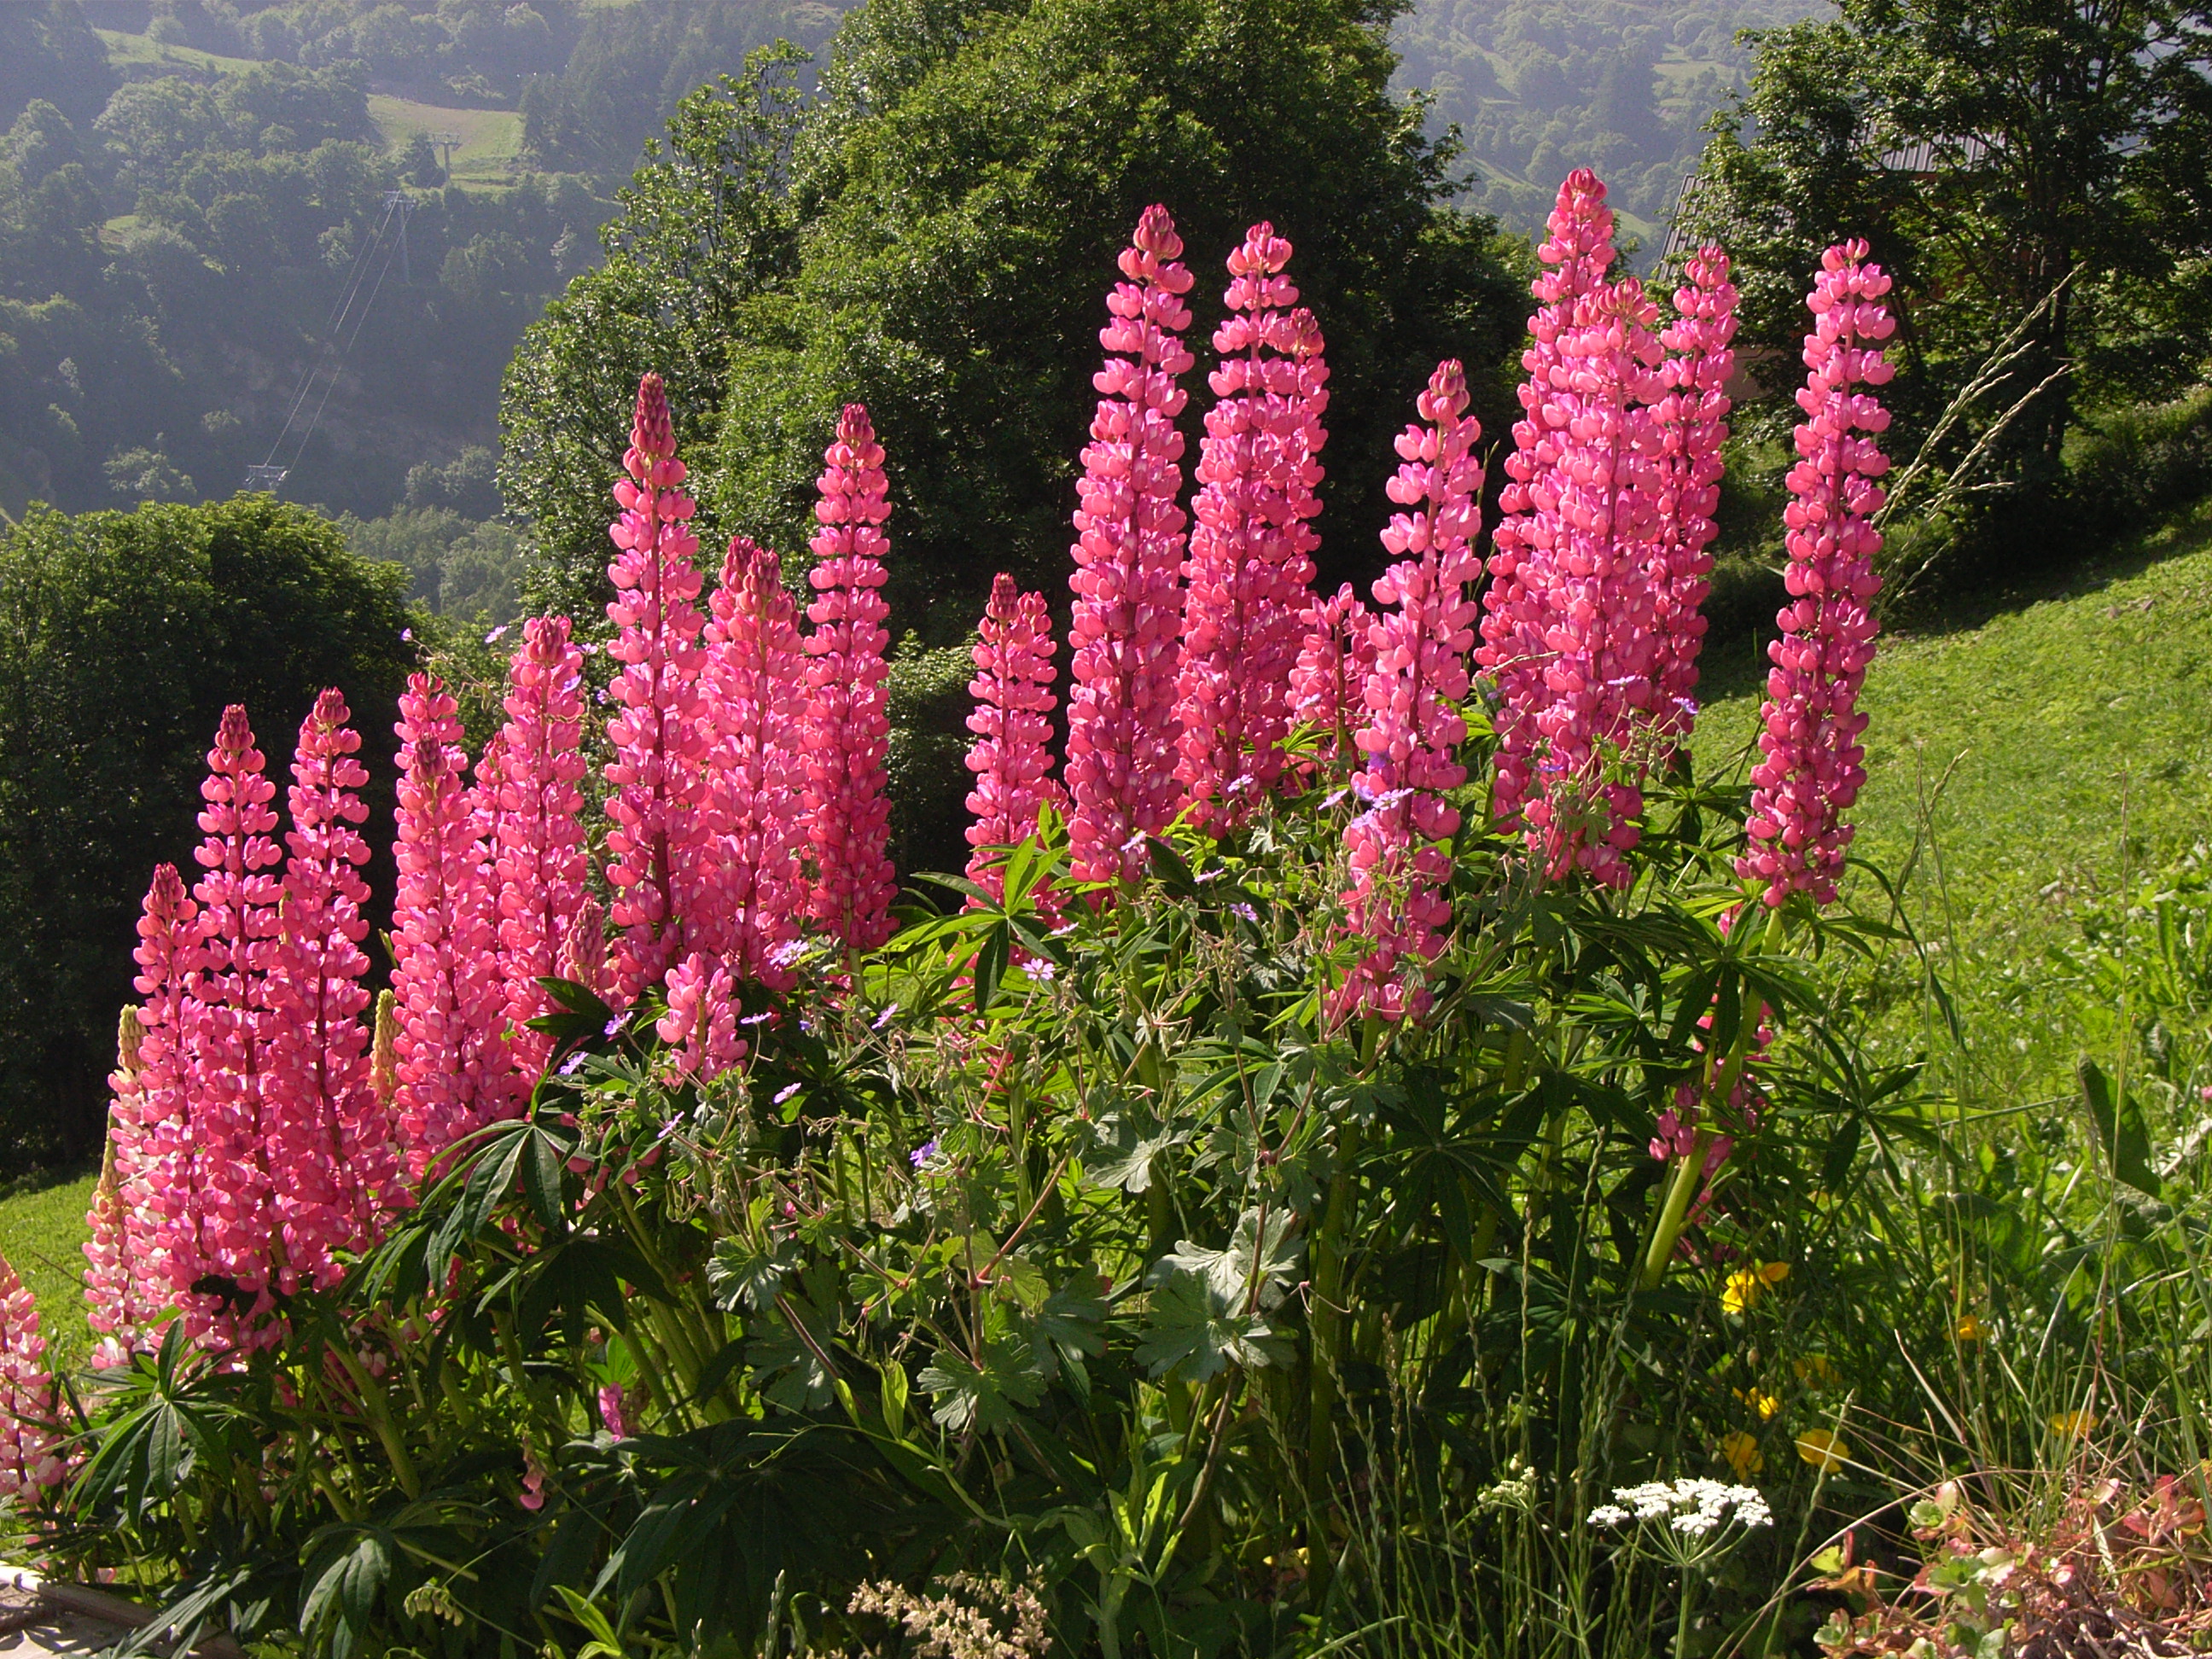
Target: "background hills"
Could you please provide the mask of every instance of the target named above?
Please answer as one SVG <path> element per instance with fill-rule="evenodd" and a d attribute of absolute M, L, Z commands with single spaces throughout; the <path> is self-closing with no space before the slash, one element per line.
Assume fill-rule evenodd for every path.
<path fill-rule="evenodd" d="M 70 509 L 226 496 L 264 464 L 284 470 L 282 494 L 343 515 L 359 550 L 409 565 L 416 596 L 455 615 L 504 622 L 519 606 L 514 551 L 493 482 L 500 379 L 524 330 L 571 278 L 604 258 L 597 237 L 621 186 L 682 95 L 781 37 L 824 59 L 844 9 L 831 0 L 52 0 L 0 9 L 0 510 L 13 519 L 34 498 Z M 1516 231 L 1534 231 L 1566 167 L 1593 164 L 1613 183 L 1630 234 L 1652 245 L 1711 112 L 1741 80 L 1748 62 L 1734 31 L 1803 15 L 1807 0 L 1423 1 L 1395 21 L 1399 92 L 1429 91 L 1431 130 L 1462 129 L 1465 200 Z"/>

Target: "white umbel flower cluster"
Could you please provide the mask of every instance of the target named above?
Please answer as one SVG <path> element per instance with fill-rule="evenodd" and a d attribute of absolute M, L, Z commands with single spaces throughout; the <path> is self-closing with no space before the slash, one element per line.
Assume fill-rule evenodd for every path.
<path fill-rule="evenodd" d="M 1770 1526 L 1771 1513 L 1762 1494 L 1755 1488 L 1701 1479 L 1682 1479 L 1669 1482 L 1652 1482 L 1614 1490 L 1615 1503 L 1597 1506 L 1587 1518 L 1593 1527 L 1615 1528 L 1630 1522 L 1664 1522 L 1674 1531 L 1692 1540 L 1710 1537 L 1731 1521 L 1746 1530 Z"/>

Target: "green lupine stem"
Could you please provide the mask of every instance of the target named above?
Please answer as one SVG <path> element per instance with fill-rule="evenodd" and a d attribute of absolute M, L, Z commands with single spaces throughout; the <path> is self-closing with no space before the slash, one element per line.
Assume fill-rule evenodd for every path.
<path fill-rule="evenodd" d="M 1341 1345 L 1341 1314 L 1342 1240 L 1352 1206 L 1352 1172 L 1361 1144 L 1359 1127 L 1347 1123 L 1342 1129 L 1322 1224 L 1314 1243 L 1311 1291 L 1308 1455 L 1309 1502 L 1316 1501 L 1332 1464 L 1335 1445 L 1333 1415 L 1336 1376 Z"/>

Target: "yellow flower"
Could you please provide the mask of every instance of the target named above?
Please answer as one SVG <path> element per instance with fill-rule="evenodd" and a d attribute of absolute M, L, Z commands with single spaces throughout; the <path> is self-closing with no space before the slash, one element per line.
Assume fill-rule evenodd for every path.
<path fill-rule="evenodd" d="M 1791 1367 L 1801 1385 L 1815 1389 L 1833 1385 L 1838 1380 L 1838 1374 L 1829 1357 L 1824 1354 L 1813 1354 L 1794 1360 Z"/>
<path fill-rule="evenodd" d="M 1988 1328 L 1973 1313 L 1968 1313 L 1957 1319 L 1954 1327 L 1954 1335 L 1960 1342 L 1976 1342 L 1984 1339 L 1988 1333 Z"/>
<path fill-rule="evenodd" d="M 1740 1481 L 1762 1472 L 1765 1461 L 1753 1436 L 1738 1430 L 1723 1437 L 1719 1446 L 1720 1454 Z"/>
<path fill-rule="evenodd" d="M 2053 1415 L 2049 1420 L 2052 1431 L 2063 1438 L 2077 1438 L 2085 1437 L 2095 1427 L 2098 1420 L 2094 1413 L 2086 1409 Z"/>
<path fill-rule="evenodd" d="M 1778 1284 L 1788 1277 L 1790 1267 L 1786 1262 L 1757 1263 L 1732 1272 L 1726 1279 L 1721 1299 L 1723 1312 L 1733 1315 L 1741 1314 L 1752 1308 L 1767 1286 Z"/>
<path fill-rule="evenodd" d="M 1761 1420 L 1771 1419 L 1778 1409 L 1779 1402 L 1778 1398 L 1754 1388 L 1747 1390 L 1739 1389 L 1735 1392 L 1738 1399 L 1753 1407 Z"/>
<path fill-rule="evenodd" d="M 1796 1437 L 1794 1444 L 1800 1458 L 1825 1474 L 1842 1467 L 1850 1455 L 1850 1447 L 1841 1437 L 1828 1430 L 1808 1430 Z"/>

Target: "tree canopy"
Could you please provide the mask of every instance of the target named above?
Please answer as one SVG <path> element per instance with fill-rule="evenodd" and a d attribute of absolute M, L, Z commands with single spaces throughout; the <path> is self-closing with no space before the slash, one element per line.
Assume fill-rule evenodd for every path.
<path fill-rule="evenodd" d="M 1963 469 L 1955 499 L 2046 500 L 2058 482 L 2066 435 L 2086 414 L 2175 395 L 2198 378 L 2211 340 L 2204 256 L 2211 247 L 2212 12 L 2193 0 L 1844 0 L 1836 21 L 1801 24 L 1764 38 L 1753 82 L 1733 111 L 1717 118 L 1691 217 L 1735 254 L 1745 296 L 1745 342 L 1795 358 L 1796 308 L 1821 249 L 1844 235 L 1863 235 L 1898 281 L 1905 351 L 1903 458 L 2008 339 L 2015 349 L 1952 426 L 1938 462 Z"/>
<path fill-rule="evenodd" d="M 1194 273 L 1193 434 L 1227 255 L 1251 223 L 1267 218 L 1297 246 L 1291 271 L 1327 332 L 1332 372 L 1323 565 L 1349 576 L 1376 562 L 1392 438 L 1437 360 L 1462 356 L 1486 385 L 1492 427 L 1510 407 L 1500 369 L 1526 307 L 1494 225 L 1448 208 L 1449 151 L 1422 137 L 1419 110 L 1389 96 L 1393 58 L 1376 8 L 1355 0 L 878 0 L 847 22 L 817 101 L 801 103 L 791 55 L 759 54 L 746 76 L 685 101 L 665 150 L 641 169 L 608 234 L 607 267 L 577 281 L 524 340 L 503 404 L 506 495 L 532 507 L 538 596 L 588 616 L 604 581 L 605 491 L 620 455 L 629 385 L 647 367 L 666 374 L 714 532 L 744 531 L 790 551 L 802 545 L 813 479 L 842 403 L 866 401 L 891 459 L 894 629 L 941 641 L 965 633 L 995 569 L 1058 588 L 1115 257 L 1143 207 L 1158 200 L 1176 214 Z"/>

